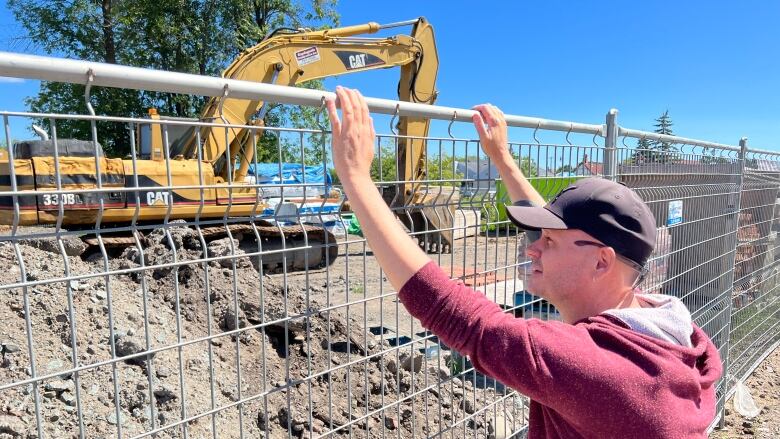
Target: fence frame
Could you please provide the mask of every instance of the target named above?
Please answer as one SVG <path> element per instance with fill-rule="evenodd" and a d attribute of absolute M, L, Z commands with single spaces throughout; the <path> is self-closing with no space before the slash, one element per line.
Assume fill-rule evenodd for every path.
<path fill-rule="evenodd" d="M 6 76 L 98 86 L 139 89 L 173 93 L 195 94 L 205 96 L 223 96 L 229 93 L 231 98 L 249 99 L 322 108 L 325 99 L 335 99 L 335 94 L 330 92 L 251 82 L 82 61 L 0 52 L 0 76 Z M 615 180 L 619 177 L 617 143 L 619 137 L 650 140 L 695 146 L 739 153 L 737 159 L 739 172 L 736 214 L 738 219 L 742 207 L 746 168 L 746 154 L 750 153 L 780 156 L 777 152 L 749 148 L 747 138 L 742 138 L 737 146 L 625 128 L 618 124 L 618 110 L 612 109 L 607 112 L 604 124 L 591 124 L 513 115 L 506 115 L 508 126 L 572 133 L 590 134 L 604 139 L 604 178 Z M 399 116 L 422 117 L 452 122 L 470 122 L 475 110 L 436 106 L 368 97 L 366 101 L 371 112 Z M 726 313 L 729 317 L 725 329 L 726 336 L 721 350 L 725 353 L 722 357 L 725 372 L 722 380 L 725 390 L 718 402 L 718 413 L 713 423 L 723 427 L 725 420 L 725 402 L 733 394 L 732 377 L 729 370 L 732 329 L 733 305 L 731 298 L 734 287 L 738 239 L 739 219 L 729 237 L 732 243 L 730 269 L 726 279 L 729 285 Z M 779 345 L 780 341 L 772 344 L 747 370 L 745 376 L 750 375 L 758 364 Z M 0 195 L 18 195 L 15 178 L 11 178 L 12 190 L 0 193 Z M 26 114 L 17 112 L 0 112 L 4 117 L 7 133 L 8 117 Z M 35 376 L 29 381 L 34 384 L 41 376 Z M 40 414 L 36 411 L 40 428 Z M 15 206 L 18 211 L 18 200 Z"/>

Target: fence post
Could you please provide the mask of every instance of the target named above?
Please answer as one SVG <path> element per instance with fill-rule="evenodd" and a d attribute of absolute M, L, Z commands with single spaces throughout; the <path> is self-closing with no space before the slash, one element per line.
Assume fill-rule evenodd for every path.
<path fill-rule="evenodd" d="M 718 408 L 719 419 L 717 428 L 721 429 L 725 427 L 725 416 L 726 396 L 729 391 L 730 380 L 729 361 L 729 356 L 731 332 L 732 308 L 733 302 L 732 298 L 735 272 L 736 256 L 737 252 L 739 223 L 742 194 L 744 186 L 745 160 L 747 149 L 747 137 L 742 137 L 739 142 L 740 149 L 738 157 L 738 192 L 735 207 L 735 228 L 733 232 L 733 250 L 730 267 L 730 276 L 728 276 L 729 293 L 726 297 L 726 320 L 723 331 L 725 335 L 721 351 L 724 353 L 722 357 L 723 365 L 723 379 L 722 393 L 723 397 Z"/>
<path fill-rule="evenodd" d="M 619 128 L 617 122 L 617 118 L 618 110 L 613 108 L 606 114 L 606 125 L 604 159 L 604 178 L 615 181 L 617 178 L 617 141 Z"/>

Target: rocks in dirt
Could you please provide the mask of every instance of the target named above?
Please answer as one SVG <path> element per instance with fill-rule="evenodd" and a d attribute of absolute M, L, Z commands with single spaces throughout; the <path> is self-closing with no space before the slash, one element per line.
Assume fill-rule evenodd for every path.
<path fill-rule="evenodd" d="M 416 352 L 410 354 L 406 353 L 401 356 L 401 366 L 404 370 L 412 372 L 419 373 L 421 370 L 423 362 L 423 355 Z"/>
<path fill-rule="evenodd" d="M 25 436 L 26 428 L 24 423 L 19 417 L 8 414 L 0 414 L 0 434 L 7 435 L 13 438 L 21 437 Z"/>
<path fill-rule="evenodd" d="M 428 369 L 431 374 L 437 377 L 442 380 L 447 379 L 450 375 L 450 371 L 446 366 L 431 365 Z"/>
<path fill-rule="evenodd" d="M 39 249 L 51 253 L 55 253 L 61 255 L 63 250 L 67 256 L 81 256 L 88 247 L 78 236 L 66 235 L 58 238 L 40 238 L 19 240 L 20 244 Z M 63 246 L 62 251 L 60 248 L 59 242 L 61 242 Z"/>
<path fill-rule="evenodd" d="M 55 373 L 53 372 L 58 372 L 66 368 L 65 364 L 62 360 L 54 359 L 49 361 L 43 371 L 46 374 Z M 63 379 L 70 379 L 72 373 L 64 373 L 60 375 L 59 374 L 58 378 Z"/>
<path fill-rule="evenodd" d="M 178 399 L 178 395 L 172 390 L 164 386 L 163 386 L 153 391 L 157 404 L 158 405 L 162 406 L 177 399 Z"/>
<path fill-rule="evenodd" d="M 313 271 L 308 285 L 301 276 L 260 276 L 236 243 L 227 238 L 212 242 L 207 255 L 225 257 L 221 262 L 186 264 L 173 270 L 167 267 L 139 271 L 137 275 L 112 275 L 108 286 L 103 278 L 85 277 L 72 286 L 76 314 L 71 315 L 66 300 L 66 284 L 36 286 L 30 298 L 37 345 L 53 346 L 39 361 L 39 373 L 59 373 L 72 367 L 69 350 L 61 350 L 60 332 L 70 333 L 69 324 L 75 324 L 80 365 L 103 361 L 109 357 L 109 329 L 116 335 L 116 357 L 140 356 L 129 361 L 135 367 L 119 362 L 118 367 L 120 416 L 116 419 L 112 366 L 100 366 L 96 372 L 80 373 L 81 400 L 88 437 L 104 434 L 97 429 L 120 423 L 136 434 L 148 430 L 152 417 L 163 420 L 158 425 L 177 420 L 182 394 L 191 408 L 194 399 L 209 395 L 209 367 L 213 365 L 214 381 L 220 385 L 216 403 L 220 405 L 239 400 L 237 390 L 242 385 L 242 398 L 279 388 L 245 405 L 245 419 L 256 421 L 245 425 L 247 437 L 287 437 L 288 423 L 293 436 L 374 437 L 384 432 L 403 437 L 423 437 L 437 434 L 436 419 L 428 427 L 421 418 L 422 408 L 446 407 L 442 419 L 462 417 L 463 390 L 454 395 L 451 388 L 463 389 L 459 378 L 437 387 L 423 398 L 411 396 L 441 379 L 453 380 L 443 361 L 425 361 L 425 356 L 405 345 L 397 358 L 389 343 L 367 336 L 363 314 L 345 315 L 337 301 L 326 304 L 316 299 L 344 288 L 346 278 L 334 272 L 329 286 Z M 203 249 L 187 243 L 193 234 L 189 228 L 171 226 L 168 230 L 149 234 L 139 250 L 134 245 L 110 260 L 111 269 L 139 267 L 141 254 L 146 266 L 170 264 L 174 261 L 173 248 L 178 262 L 203 258 Z M 60 427 L 63 437 L 78 431 L 74 423 L 75 390 L 69 390 L 74 382 L 63 378 L 51 386 L 43 400 L 48 413 L 59 418 L 46 423 Z M 161 352 L 154 358 L 154 373 L 146 369 L 146 343 L 133 332 L 145 334 L 147 319 L 153 348 L 174 344 L 179 334 L 187 341 L 212 335 L 211 344 L 197 343 L 183 347 L 185 392 L 179 386 L 178 352 L 174 349 Z M 23 245 L 23 260 L 39 280 L 65 275 L 61 256 Z M 77 257 L 70 259 L 71 275 L 95 274 L 105 270 L 102 260 L 89 261 Z M 10 268 L 0 284 L 18 281 L 16 256 L 0 245 L 0 261 Z M 15 356 L 25 359 L 24 332 L 9 334 L 17 344 L 0 341 L 0 352 L 23 351 Z M 241 330 L 241 383 L 236 383 L 236 342 L 218 332 Z M 483 420 L 474 437 L 499 437 L 499 425 Z M 493 390 L 477 383 L 477 389 L 465 397 L 485 401 Z M 235 410 L 224 410 L 225 428 L 235 431 Z M 112 295 L 113 329 L 105 313 L 108 287 Z M 23 375 L 22 369 L 1 368 L 4 380 L 14 373 Z M 192 437 L 212 436 L 193 423 Z M 13 292 L 4 303 L 9 305 L 21 301 L 21 294 Z M 379 410 L 390 401 L 398 401 L 390 410 Z M 62 358 L 50 369 L 45 366 L 56 357 Z M 178 314 L 182 317 L 181 330 L 175 326 Z M 17 319 L 17 314 L 7 313 L 8 318 Z M 354 420 L 353 428 L 343 427 Z M 20 317 L 14 325 L 24 325 Z M 235 271 L 231 259 L 236 258 Z"/>
<path fill-rule="evenodd" d="M 321 421 L 327 426 L 332 425 L 338 427 L 347 424 L 347 419 L 343 414 L 342 410 L 340 410 L 338 406 L 334 406 L 330 411 L 326 400 L 320 402 L 322 403 L 313 405 L 313 416 Z"/>
<path fill-rule="evenodd" d="M 469 414 L 473 414 L 475 410 L 475 408 L 473 400 L 467 397 L 468 398 L 464 398 L 461 402 L 460 408 L 464 410 L 465 412 Z"/>
<path fill-rule="evenodd" d="M 183 220 L 175 220 L 169 222 L 167 227 L 162 227 L 155 229 L 147 235 L 146 242 L 155 245 L 162 245 L 170 249 L 181 249 L 200 250 L 201 244 L 196 231 L 187 225 L 187 222 Z M 168 237 L 170 234 L 170 240 Z"/>
<path fill-rule="evenodd" d="M 63 402 L 68 406 L 72 407 L 76 406 L 76 398 L 74 394 L 70 392 L 64 392 L 60 394 L 59 399 Z"/>
<path fill-rule="evenodd" d="M 118 358 L 134 355 L 145 351 L 146 350 L 140 341 L 132 337 L 127 336 L 119 338 L 115 341 L 115 351 Z M 136 357 L 126 360 L 130 364 L 144 366 L 147 359 L 154 357 L 154 353 L 143 356 Z"/>
<path fill-rule="evenodd" d="M 307 417 L 298 412 L 293 406 L 289 407 L 283 406 L 278 409 L 277 416 L 280 426 L 286 430 L 289 426 L 294 432 L 301 433 L 304 429 L 304 425 L 308 423 Z"/>
<path fill-rule="evenodd" d="M 388 359 L 387 359 L 385 367 L 386 367 L 386 370 L 392 374 L 397 374 L 398 370 L 398 363 L 397 363 L 395 358 L 390 358 Z"/>
<path fill-rule="evenodd" d="M 163 366 L 156 369 L 155 373 L 158 378 L 166 378 L 170 376 L 171 376 L 171 370 L 168 368 Z"/>
<path fill-rule="evenodd" d="M 55 380 L 47 382 L 44 386 L 44 398 L 51 399 L 57 399 L 64 403 L 69 407 L 73 407 L 76 405 L 75 388 L 75 384 L 70 380 Z"/>
<path fill-rule="evenodd" d="M 69 380 L 56 380 L 45 383 L 44 389 L 48 391 L 53 391 L 59 393 L 67 391 L 74 391 L 75 387 L 73 381 Z"/>
<path fill-rule="evenodd" d="M 223 258 L 211 263 L 224 268 L 232 268 L 234 260 L 237 268 L 248 268 L 252 267 L 251 261 L 245 256 L 245 252 L 239 247 L 239 241 L 235 239 L 226 238 L 213 241 L 208 244 L 208 254 L 209 258 Z"/>
<path fill-rule="evenodd" d="M 126 416 L 122 413 L 120 411 L 119 418 L 117 418 L 116 412 L 112 412 L 112 413 L 108 415 L 106 419 L 109 424 L 113 425 L 117 425 L 117 423 L 121 423 L 124 426 L 127 420 Z"/>
<path fill-rule="evenodd" d="M 16 344 L 11 342 L 12 341 L 7 341 L 3 340 L 5 341 L 0 341 L 0 352 L 3 356 L 7 354 L 12 354 L 20 352 L 21 348 Z"/>
<path fill-rule="evenodd" d="M 246 327 L 248 323 L 246 316 L 243 310 L 239 309 L 235 310 L 231 308 L 226 308 L 223 312 L 220 320 L 222 328 L 227 331 L 231 331 L 240 328 Z"/>
<path fill-rule="evenodd" d="M 262 410 L 258 412 L 256 420 L 258 428 L 262 431 L 264 431 L 267 429 L 269 420 L 268 417 L 267 413 Z"/>
<path fill-rule="evenodd" d="M 422 369 L 422 367 L 424 356 L 416 352 L 412 354 L 406 352 L 400 355 L 400 360 L 401 370 L 408 372 L 412 372 L 419 373 Z M 393 374 L 398 373 L 399 368 L 395 358 L 389 358 L 386 362 L 386 370 Z"/>

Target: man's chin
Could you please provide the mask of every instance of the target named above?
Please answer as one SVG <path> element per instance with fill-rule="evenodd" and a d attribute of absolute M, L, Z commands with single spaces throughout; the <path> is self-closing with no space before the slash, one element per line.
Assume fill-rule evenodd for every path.
<path fill-rule="evenodd" d="M 533 295 L 539 297 L 547 299 L 546 298 L 543 289 L 541 288 L 532 281 L 530 280 L 526 283 L 525 290 Z"/>

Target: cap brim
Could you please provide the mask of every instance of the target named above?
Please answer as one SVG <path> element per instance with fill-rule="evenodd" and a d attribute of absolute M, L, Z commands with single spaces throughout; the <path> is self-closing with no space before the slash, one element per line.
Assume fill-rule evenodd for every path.
<path fill-rule="evenodd" d="M 506 206 L 507 212 L 510 219 L 513 223 L 519 227 L 530 230 L 549 229 L 568 229 L 567 225 L 557 216 L 550 211 L 542 207 L 520 206 Z"/>

